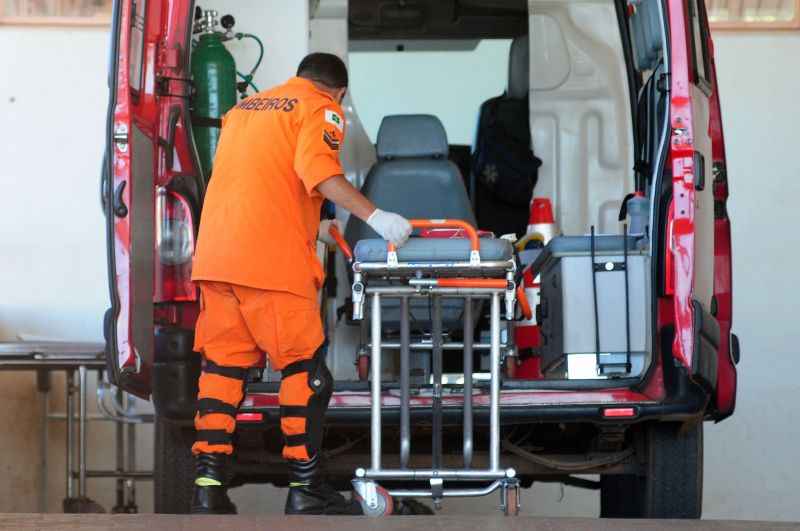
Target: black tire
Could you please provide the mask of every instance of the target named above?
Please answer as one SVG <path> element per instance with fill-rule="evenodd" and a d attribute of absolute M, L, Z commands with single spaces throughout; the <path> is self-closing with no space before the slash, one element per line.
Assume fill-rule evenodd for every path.
<path fill-rule="evenodd" d="M 691 424 L 658 422 L 649 425 L 635 434 L 635 446 L 643 455 L 645 476 L 601 476 L 601 518 L 668 518 L 695 519 L 700 518 L 702 509 L 703 471 L 703 422 Z"/>
<path fill-rule="evenodd" d="M 628 475 L 601 476 L 601 485 L 600 514 L 601 518 L 643 518 L 641 494 L 644 488 L 642 478 Z"/>
<path fill-rule="evenodd" d="M 154 463 L 154 513 L 169 514 L 186 514 L 190 512 L 195 474 L 195 468 L 194 459 L 191 453 L 191 447 L 194 441 L 195 433 L 193 428 L 178 425 L 156 418 L 155 426 Z"/>

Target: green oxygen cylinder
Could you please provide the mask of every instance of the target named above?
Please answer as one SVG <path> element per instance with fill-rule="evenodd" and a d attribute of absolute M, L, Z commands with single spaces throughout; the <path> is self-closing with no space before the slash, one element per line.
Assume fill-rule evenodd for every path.
<path fill-rule="evenodd" d="M 197 40 L 191 56 L 191 73 L 194 85 L 193 105 L 193 133 L 201 166 L 206 179 L 210 178 L 213 161 L 221 133 L 218 120 L 237 103 L 236 65 L 233 57 L 224 44 L 226 34 L 213 30 L 216 25 L 215 19 L 213 23 L 209 23 Z M 207 12 L 206 19 L 216 18 L 216 12 Z"/>

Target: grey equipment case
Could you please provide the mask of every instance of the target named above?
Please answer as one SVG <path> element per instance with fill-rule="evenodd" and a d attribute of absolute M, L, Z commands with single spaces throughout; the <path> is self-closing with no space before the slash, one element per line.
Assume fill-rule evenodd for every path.
<path fill-rule="evenodd" d="M 541 329 L 541 367 L 546 378 L 572 379 L 589 379 L 639 376 L 647 365 L 651 349 L 651 302 L 650 262 L 646 238 L 615 235 L 595 235 L 592 228 L 592 235 L 556 237 L 545 247 L 533 264 L 533 270 L 540 274 L 541 301 L 536 310 Z"/>

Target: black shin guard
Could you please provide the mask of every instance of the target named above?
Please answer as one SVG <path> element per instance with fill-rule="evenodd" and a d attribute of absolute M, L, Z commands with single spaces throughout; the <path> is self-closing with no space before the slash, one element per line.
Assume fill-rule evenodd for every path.
<path fill-rule="evenodd" d="M 293 363 L 282 370 L 282 377 L 285 378 L 303 372 L 307 373 L 308 385 L 313 392 L 305 408 L 292 406 L 285 406 L 281 408 L 281 417 L 306 417 L 306 433 L 304 439 L 308 455 L 314 455 L 321 450 L 324 430 L 324 417 L 333 392 L 333 378 L 325 362 L 327 348 L 324 343 L 316 352 L 313 358 Z"/>

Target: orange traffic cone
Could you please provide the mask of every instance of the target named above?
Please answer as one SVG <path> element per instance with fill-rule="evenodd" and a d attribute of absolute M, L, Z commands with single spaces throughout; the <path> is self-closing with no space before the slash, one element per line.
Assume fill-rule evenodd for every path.
<path fill-rule="evenodd" d="M 532 200 L 528 227 L 525 236 L 516 243 L 517 250 L 521 251 L 532 248 L 543 247 L 556 235 L 556 229 L 551 199 L 541 197 L 537 197 Z M 542 378 L 539 356 L 535 354 L 535 349 L 540 346 L 540 333 L 535 314 L 532 319 L 519 322 L 515 329 L 515 338 L 518 349 L 522 355 L 518 366 L 515 371 L 515 377 L 525 379 L 537 379 Z M 523 283 L 527 299 L 534 309 L 539 303 L 540 295 L 539 276 L 528 269 L 523 276 Z"/>
<path fill-rule="evenodd" d="M 540 245 L 544 247 L 556 234 L 556 229 L 552 204 L 549 198 L 539 197 L 534 197 L 531 203 L 529 221 L 525 236 L 516 243 L 517 250 L 524 250 L 536 242 L 541 242 Z"/>

